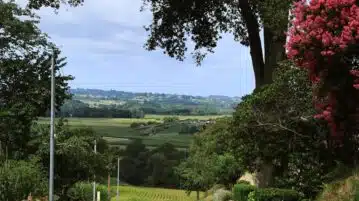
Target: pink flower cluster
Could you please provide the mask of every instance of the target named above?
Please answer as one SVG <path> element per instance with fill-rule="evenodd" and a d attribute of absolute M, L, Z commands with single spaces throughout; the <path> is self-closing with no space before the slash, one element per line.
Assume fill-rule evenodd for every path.
<path fill-rule="evenodd" d="M 320 74 L 328 71 L 331 65 L 329 65 L 335 55 L 346 52 L 348 46 L 359 42 L 359 7 L 356 3 L 356 0 L 311 0 L 308 4 L 306 0 L 301 0 L 296 2 L 292 11 L 294 18 L 292 21 L 292 27 L 288 31 L 289 40 L 286 45 L 287 53 L 288 58 L 294 61 L 299 66 L 309 70 L 310 76 L 313 83 L 317 83 L 322 80 Z M 321 108 L 323 112 L 315 117 L 325 119 L 331 126 L 334 131 L 337 127 L 332 114 L 335 109 L 335 95 L 329 92 L 328 99 L 328 104 L 323 105 Z M 355 80 L 353 87 L 359 90 L 359 71 L 348 69 Z"/>

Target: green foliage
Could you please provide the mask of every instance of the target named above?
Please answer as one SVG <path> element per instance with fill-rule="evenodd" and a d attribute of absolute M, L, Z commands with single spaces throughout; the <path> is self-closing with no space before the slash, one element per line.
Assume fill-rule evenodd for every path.
<path fill-rule="evenodd" d="M 227 201 L 231 200 L 232 196 L 232 192 L 227 190 L 221 189 L 220 189 L 216 191 L 213 196 L 213 201 Z"/>
<path fill-rule="evenodd" d="M 332 142 L 328 140 L 329 130 L 323 122 L 313 119 L 314 110 L 312 105 L 311 88 L 305 72 L 296 68 L 291 63 L 285 62 L 278 66 L 275 75 L 273 84 L 268 85 L 257 89 L 253 94 L 243 97 L 243 101 L 238 106 L 233 116 L 233 120 L 230 127 L 232 136 L 228 135 L 229 148 L 236 158 L 240 158 L 244 169 L 252 172 L 259 171 L 267 165 L 274 169 L 263 183 L 267 182 L 273 186 L 283 188 L 293 188 L 309 196 L 314 196 L 320 189 L 325 176 L 336 165 L 335 160 L 342 160 L 335 153 L 330 145 Z"/>
<path fill-rule="evenodd" d="M 164 123 L 172 123 L 177 121 L 180 119 L 177 117 L 174 116 L 170 117 L 165 117 L 163 120 Z"/>
<path fill-rule="evenodd" d="M 66 198 L 66 192 L 74 183 L 81 181 L 85 181 L 92 177 L 96 173 L 96 178 L 99 182 L 103 177 L 107 176 L 106 163 L 106 158 L 103 154 L 107 148 L 105 142 L 96 137 L 91 129 L 70 129 L 67 125 L 60 121 L 55 128 L 56 132 L 55 162 L 55 192 L 62 199 Z M 45 169 L 49 169 L 49 155 L 48 132 L 48 127 L 40 126 L 35 131 L 38 135 L 38 140 L 35 146 L 38 147 L 35 154 L 40 157 L 40 161 Z M 94 153 L 93 149 L 95 138 L 99 142 L 98 147 L 97 154 Z"/>
<path fill-rule="evenodd" d="M 251 185 L 249 181 L 242 180 L 238 180 L 240 181 L 237 181 L 237 185 L 238 184 Z"/>
<path fill-rule="evenodd" d="M 93 196 L 93 184 L 91 183 L 86 183 L 81 182 L 74 184 L 67 192 L 67 196 L 69 197 L 69 201 L 88 201 L 92 200 Z M 96 192 L 99 191 L 100 191 L 101 200 L 104 201 L 110 201 L 107 187 L 102 185 L 97 185 L 96 188 Z"/>
<path fill-rule="evenodd" d="M 22 200 L 27 198 L 30 193 L 34 196 L 42 196 L 46 195 L 47 191 L 47 182 L 46 178 L 43 173 L 40 166 L 36 162 L 36 160 L 30 161 L 17 161 L 9 160 L 4 163 L 0 165 L 0 200 L 13 201 L 17 201 Z"/>
<path fill-rule="evenodd" d="M 248 196 L 248 201 L 300 201 L 301 199 L 301 197 L 299 193 L 293 190 L 282 189 L 270 188 L 266 188 L 262 189 L 257 189 L 251 192 Z"/>
<path fill-rule="evenodd" d="M 177 172 L 181 177 L 183 188 L 189 191 L 194 190 L 206 190 L 215 184 L 222 184 L 229 188 L 231 187 L 242 174 L 240 162 L 231 152 L 226 152 L 226 148 L 229 142 L 227 138 L 228 134 L 228 119 L 224 118 L 225 119 L 218 119 L 214 124 L 209 126 L 199 133 L 195 135 L 194 139 L 190 147 L 189 153 L 189 157 L 178 167 Z"/>
<path fill-rule="evenodd" d="M 189 123 L 182 123 L 181 126 L 179 133 L 182 134 L 194 134 L 200 131 L 201 130 L 201 126 L 199 125 L 197 125 Z"/>
<path fill-rule="evenodd" d="M 179 164 L 180 160 L 184 158 L 184 154 L 177 150 L 172 144 L 166 143 L 152 150 L 148 150 L 144 144 L 139 140 L 135 140 L 127 146 L 123 153 L 122 158 L 120 162 L 120 175 L 121 179 L 127 183 L 134 185 L 141 185 L 161 187 L 167 187 L 174 188 L 179 186 L 179 181 L 177 177 L 174 172 L 175 167 Z"/>
<path fill-rule="evenodd" d="M 326 200 L 335 201 L 357 201 L 359 198 L 359 178 L 358 174 L 356 169 L 356 171 L 348 171 L 351 172 L 350 176 L 345 177 L 331 182 L 326 184 L 324 184 L 324 188 L 322 192 L 321 191 L 317 197 L 316 201 L 328 201 Z"/>
<path fill-rule="evenodd" d="M 31 139 L 30 132 L 31 124 L 37 117 L 46 113 L 50 104 L 50 86 L 51 78 L 50 65 L 51 55 L 55 52 L 55 72 L 59 72 L 66 64 L 66 59 L 60 56 L 60 50 L 48 40 L 47 36 L 38 29 L 38 19 L 31 11 L 21 8 L 11 1 L 0 1 L 0 18 L 1 30 L 0 41 L 2 41 L 0 47 L 0 79 L 2 83 L 0 87 L 0 109 L 2 116 L 0 119 L 0 155 L 7 153 L 9 158 L 25 158 L 27 154 L 26 143 Z M 70 96 L 67 92 L 69 88 L 68 83 L 74 77 L 63 75 L 56 76 L 56 105 L 57 109 Z"/>
<path fill-rule="evenodd" d="M 233 188 L 233 199 L 236 201 L 247 201 L 249 193 L 257 189 L 255 186 L 244 184 L 235 184 Z"/>

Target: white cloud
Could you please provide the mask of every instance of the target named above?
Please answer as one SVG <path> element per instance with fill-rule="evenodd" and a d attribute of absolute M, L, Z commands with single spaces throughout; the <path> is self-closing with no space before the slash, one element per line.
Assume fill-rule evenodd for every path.
<path fill-rule="evenodd" d="M 61 23 L 79 23 L 93 19 L 106 21 L 123 25 L 127 26 L 140 27 L 147 25 L 150 21 L 151 17 L 149 12 L 139 12 L 142 5 L 142 0 L 85 0 L 84 5 L 75 8 L 63 5 L 56 15 L 54 9 L 50 8 L 41 8 L 37 13 L 41 16 L 43 21 L 51 22 L 56 24 Z M 16 4 L 17 3 L 22 6 L 26 5 L 27 0 L 16 0 Z M 96 24 L 93 25 L 96 27 Z"/>

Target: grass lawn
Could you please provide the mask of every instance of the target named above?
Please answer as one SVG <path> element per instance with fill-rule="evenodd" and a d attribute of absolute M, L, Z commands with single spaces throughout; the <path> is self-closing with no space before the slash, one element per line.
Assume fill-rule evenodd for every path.
<path fill-rule="evenodd" d="M 134 122 L 144 122 L 153 121 L 160 122 L 167 116 L 163 115 L 146 115 L 145 118 L 140 119 L 118 118 L 67 118 L 68 122 L 70 126 L 79 128 L 84 127 L 91 127 L 99 135 L 104 137 L 108 141 L 110 145 L 117 146 L 122 146 L 126 145 L 133 139 L 142 139 L 144 144 L 151 147 L 155 147 L 162 144 L 167 142 L 173 144 L 179 148 L 185 148 L 189 146 L 192 136 L 184 134 L 179 134 L 172 129 L 172 128 L 162 131 L 155 135 L 149 136 L 145 136 L 141 135 L 140 131 L 130 128 L 130 124 Z M 177 116 L 181 119 L 199 119 L 203 120 L 208 119 L 222 117 L 220 116 Z M 38 122 L 40 124 L 50 124 L 49 118 L 40 118 Z"/>
<path fill-rule="evenodd" d="M 186 196 L 188 195 L 182 190 L 167 189 L 157 188 L 135 187 L 131 186 L 120 186 L 119 189 L 119 201 L 196 201 L 196 193 L 192 192 L 190 196 Z M 115 191 L 116 193 L 116 187 L 113 187 L 112 190 L 114 196 L 116 196 Z M 113 196 L 112 201 L 117 201 L 116 197 L 114 197 Z M 200 194 L 201 198 L 203 198 L 203 194 Z"/>

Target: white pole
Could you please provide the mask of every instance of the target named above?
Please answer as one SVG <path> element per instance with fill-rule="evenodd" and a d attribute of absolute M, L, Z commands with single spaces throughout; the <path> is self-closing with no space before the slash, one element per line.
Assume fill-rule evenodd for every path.
<path fill-rule="evenodd" d="M 55 63 L 54 59 L 54 50 L 53 53 L 51 61 L 51 112 L 50 117 L 51 115 L 50 126 L 50 159 L 49 178 L 49 201 L 53 201 L 54 185 L 54 139 L 54 108 L 55 88 L 55 78 L 54 67 Z"/>
<path fill-rule="evenodd" d="M 97 201 L 98 201 L 102 200 L 100 199 L 101 195 L 100 196 L 100 191 L 97 191 Z"/>
<path fill-rule="evenodd" d="M 119 180 L 120 166 L 120 159 L 118 156 L 117 167 L 118 165 L 117 170 L 117 201 L 119 201 Z"/>
<path fill-rule="evenodd" d="M 94 174 L 93 189 L 93 201 L 96 201 L 96 175 Z M 94 149 L 95 155 L 97 152 L 97 146 L 96 148 L 97 144 L 97 142 L 95 139 L 94 144 Z"/>

